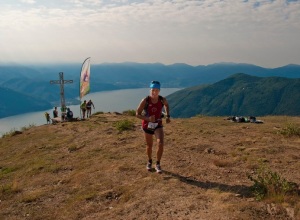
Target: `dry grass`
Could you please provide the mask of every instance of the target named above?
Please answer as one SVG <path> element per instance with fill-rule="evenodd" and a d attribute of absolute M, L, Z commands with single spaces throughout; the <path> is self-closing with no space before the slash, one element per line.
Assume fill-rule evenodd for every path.
<path fill-rule="evenodd" d="M 0 219 L 295 219 L 300 218 L 300 203 L 299 196 L 286 197 L 281 203 L 275 197 L 258 202 L 249 190 L 253 183 L 246 177 L 263 163 L 289 181 L 300 184 L 300 138 L 296 135 L 285 135 L 280 132 L 287 128 L 286 124 L 293 123 L 293 129 L 300 126 L 300 117 L 271 116 L 262 118 L 265 124 L 232 123 L 219 117 L 196 117 L 189 119 L 173 119 L 172 123 L 165 126 L 165 150 L 162 162 L 163 174 L 150 173 L 145 170 L 146 160 L 144 139 L 140 126 L 140 121 L 133 116 L 103 113 L 92 116 L 89 120 L 28 128 L 21 134 L 0 138 Z M 130 129 L 118 130 L 116 124 L 130 121 Z"/>

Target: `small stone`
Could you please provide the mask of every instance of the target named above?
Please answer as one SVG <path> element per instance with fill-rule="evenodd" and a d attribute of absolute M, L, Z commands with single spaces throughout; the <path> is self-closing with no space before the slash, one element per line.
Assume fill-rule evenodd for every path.
<path fill-rule="evenodd" d="M 216 151 L 212 148 L 207 148 L 206 147 L 205 152 L 210 154 L 210 153 L 214 154 L 215 152 Z"/>

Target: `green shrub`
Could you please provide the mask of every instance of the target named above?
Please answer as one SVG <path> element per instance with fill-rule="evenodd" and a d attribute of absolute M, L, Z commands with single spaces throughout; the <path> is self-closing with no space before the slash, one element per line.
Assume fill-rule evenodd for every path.
<path fill-rule="evenodd" d="M 77 151 L 79 149 L 75 146 L 70 146 L 68 149 L 68 150 L 70 153 L 73 152 Z"/>
<path fill-rule="evenodd" d="M 30 125 L 21 127 L 21 131 L 25 131 L 31 128 L 37 126 L 34 124 L 28 124 Z"/>
<path fill-rule="evenodd" d="M 299 127 L 296 125 L 292 123 L 289 123 L 288 125 L 279 131 L 279 133 L 285 136 L 289 136 L 287 137 L 294 136 L 300 136 L 300 127 Z"/>
<path fill-rule="evenodd" d="M 289 182 L 285 179 L 280 177 L 281 176 L 277 173 L 272 171 L 268 168 L 265 166 L 260 166 L 257 170 L 256 174 L 252 175 L 248 175 L 249 179 L 255 183 L 252 187 L 251 185 L 251 190 L 257 200 L 261 200 L 267 198 L 276 200 L 279 202 L 283 202 L 285 198 L 286 195 L 291 194 L 294 192 L 296 192 L 295 187 L 296 187 L 294 183 Z"/>
<path fill-rule="evenodd" d="M 2 136 L 2 138 L 9 137 L 13 136 L 15 134 L 16 130 L 16 128 L 11 129 L 9 132 L 5 132 Z"/>
<path fill-rule="evenodd" d="M 126 119 L 125 120 L 119 121 L 114 124 L 118 131 L 123 132 L 121 131 L 129 130 L 133 129 L 134 125 L 134 123 L 133 122 Z"/>
<path fill-rule="evenodd" d="M 0 168 L 0 179 L 4 176 L 9 174 L 17 170 L 17 168 L 15 167 L 9 167 L 5 168 Z"/>
<path fill-rule="evenodd" d="M 9 137 L 13 136 L 17 134 L 20 134 L 20 130 L 19 132 L 16 128 L 11 129 L 9 132 L 4 133 L 2 136 L 2 138 Z M 37 126 L 34 124 L 29 124 L 28 126 L 24 126 L 19 129 L 22 131 L 22 132 L 27 130 L 31 128 Z"/>
<path fill-rule="evenodd" d="M 135 116 L 136 115 L 136 111 L 134 110 L 127 110 L 122 112 L 124 113 L 122 114 L 130 116 Z"/>
<path fill-rule="evenodd" d="M 104 114 L 104 112 L 103 111 L 99 111 L 93 114 L 94 115 Z"/>

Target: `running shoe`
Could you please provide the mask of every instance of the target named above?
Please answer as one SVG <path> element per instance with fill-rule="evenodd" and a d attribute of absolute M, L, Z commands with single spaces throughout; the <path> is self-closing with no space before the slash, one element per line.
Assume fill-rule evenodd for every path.
<path fill-rule="evenodd" d="M 146 167 L 148 171 L 151 171 L 152 169 L 152 163 L 148 162 Z"/>
<path fill-rule="evenodd" d="M 155 168 L 157 173 L 162 173 L 161 167 L 160 164 L 156 164 L 156 167 Z"/>

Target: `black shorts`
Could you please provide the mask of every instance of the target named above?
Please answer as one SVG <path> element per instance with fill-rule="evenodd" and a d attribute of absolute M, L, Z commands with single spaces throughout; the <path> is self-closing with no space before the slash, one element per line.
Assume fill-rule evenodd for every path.
<path fill-rule="evenodd" d="M 143 129 L 145 133 L 153 135 L 155 130 L 151 130 L 143 128 Z M 157 126 L 155 129 L 164 127 L 161 125 Z"/>

